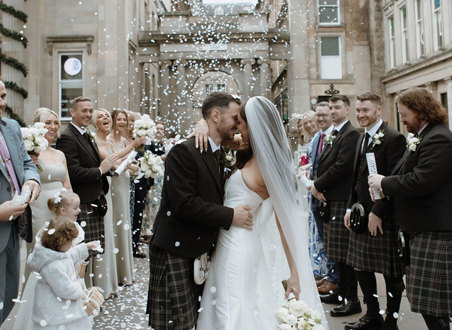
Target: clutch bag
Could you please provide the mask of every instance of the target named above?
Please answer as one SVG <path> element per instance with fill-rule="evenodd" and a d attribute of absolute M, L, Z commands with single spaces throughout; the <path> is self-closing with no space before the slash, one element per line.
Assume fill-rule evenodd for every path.
<path fill-rule="evenodd" d="M 368 216 L 367 216 L 364 208 L 363 205 L 358 202 L 359 203 L 354 203 L 351 208 L 350 223 L 350 228 L 354 233 L 359 234 L 364 232 L 369 229 L 368 228 Z"/>

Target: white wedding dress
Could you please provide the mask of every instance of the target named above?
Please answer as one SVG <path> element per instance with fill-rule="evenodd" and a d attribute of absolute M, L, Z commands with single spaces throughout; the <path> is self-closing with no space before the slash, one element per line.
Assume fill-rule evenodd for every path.
<path fill-rule="evenodd" d="M 271 198 L 264 200 L 256 193 L 247 187 L 242 177 L 241 170 L 236 170 L 225 184 L 225 198 L 224 205 L 232 208 L 241 205 L 249 205 L 252 209 L 254 225 L 252 231 L 237 227 L 231 226 L 229 230 L 220 230 L 219 235 L 208 278 L 205 284 L 198 321 L 198 330 L 239 330 L 243 329 L 256 330 L 275 329 L 277 325 L 274 313 L 284 300 L 284 290 L 280 280 L 289 278 L 289 270 L 276 224 Z"/>

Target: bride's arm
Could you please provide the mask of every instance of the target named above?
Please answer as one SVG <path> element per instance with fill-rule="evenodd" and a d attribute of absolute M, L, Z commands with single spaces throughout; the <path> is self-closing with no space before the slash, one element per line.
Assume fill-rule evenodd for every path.
<path fill-rule="evenodd" d="M 287 299 L 291 291 L 298 300 L 300 292 L 300 286 L 298 274 L 294 261 L 286 240 L 282 229 L 278 219 L 275 212 L 276 220 L 282 243 L 287 260 L 289 265 L 290 271 L 290 276 L 287 282 L 287 289 L 285 293 Z"/>

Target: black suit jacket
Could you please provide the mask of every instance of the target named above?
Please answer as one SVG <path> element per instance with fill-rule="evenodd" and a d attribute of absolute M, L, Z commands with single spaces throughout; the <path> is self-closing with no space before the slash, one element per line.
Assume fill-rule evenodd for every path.
<path fill-rule="evenodd" d="M 233 215 L 233 209 L 223 206 L 224 182 L 217 169 L 210 145 L 208 151 L 201 154 L 195 146 L 194 137 L 186 141 L 176 145 L 172 148 L 165 161 L 165 172 L 161 203 L 155 221 L 151 243 L 163 249 L 180 256 L 190 258 L 194 258 L 206 252 L 212 248 L 216 241 L 220 227 L 228 230 L 232 223 Z"/>
<path fill-rule="evenodd" d="M 452 134 L 445 124 L 429 124 L 420 134 L 421 142 L 417 146 L 415 151 L 406 151 L 400 162 L 396 165 L 392 176 L 385 177 L 382 181 L 382 188 L 385 195 L 393 197 L 395 205 L 395 221 L 408 230 L 413 231 L 452 231 L 452 200 Z"/>
<path fill-rule="evenodd" d="M 359 137 L 359 133 L 351 124 L 349 120 L 337 134 L 331 145 L 326 145 L 319 160 L 317 170 L 317 174 L 314 185 L 318 191 L 323 193 L 327 200 L 347 201 L 350 193 L 352 180 L 353 162 L 355 154 L 356 144 Z"/>
<path fill-rule="evenodd" d="M 383 219 L 391 212 L 386 199 L 381 199 L 373 203 L 369 192 L 368 178 L 369 173 L 365 154 L 360 153 L 364 137 L 364 132 L 359 139 L 356 148 L 353 175 L 352 188 L 347 207 L 351 208 L 352 204 L 359 201 L 365 208 L 367 213 L 371 212 Z M 368 153 L 374 153 L 377 165 L 378 174 L 386 176 L 391 174 L 394 168 L 404 154 L 406 141 L 404 136 L 400 133 L 387 125 L 386 123 L 382 123 L 378 130 L 384 132 L 384 136 L 381 143 L 375 145 L 371 142 L 367 150 Z"/>
<path fill-rule="evenodd" d="M 66 157 L 69 175 L 73 191 L 79 195 L 82 204 L 87 204 L 96 200 L 102 191 L 107 194 L 109 185 L 105 175 L 101 175 L 99 168 L 101 162 L 99 152 L 96 143 L 88 142 L 72 124 L 70 124 L 62 133 L 56 144 L 56 148 L 62 151 Z"/>

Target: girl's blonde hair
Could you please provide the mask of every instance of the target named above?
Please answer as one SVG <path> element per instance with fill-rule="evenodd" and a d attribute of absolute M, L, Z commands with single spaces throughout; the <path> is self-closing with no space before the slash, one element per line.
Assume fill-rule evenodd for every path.
<path fill-rule="evenodd" d="M 47 204 L 49 209 L 54 215 L 59 216 L 61 215 L 61 210 L 64 208 L 68 207 L 74 199 L 79 199 L 79 197 L 76 193 L 69 191 L 60 191 L 56 196 L 49 198 Z"/>
<path fill-rule="evenodd" d="M 61 252 L 62 247 L 66 245 L 68 242 L 72 242 L 78 235 L 78 230 L 74 222 L 68 218 L 64 217 L 58 217 L 51 220 L 47 229 L 43 231 L 41 238 L 41 244 L 45 247 L 51 249 L 55 251 Z"/>
<path fill-rule="evenodd" d="M 34 113 L 34 119 L 33 121 L 34 123 L 39 122 L 45 123 L 49 115 L 54 115 L 57 119 L 58 123 L 58 127 L 61 128 L 61 122 L 59 117 L 57 113 L 54 111 L 50 109 L 43 107 L 39 107 L 41 108 L 36 109 Z M 58 128 L 58 132 L 57 137 L 61 136 L 60 135 L 60 131 Z"/>
<path fill-rule="evenodd" d="M 97 125 L 97 116 L 99 112 L 103 112 L 107 114 L 107 115 L 110 119 L 111 123 L 113 123 L 112 118 L 112 117 L 109 111 L 103 108 L 99 108 L 99 109 L 94 110 L 92 117 L 92 123 L 91 123 L 93 127 L 97 130 L 99 129 Z"/>

